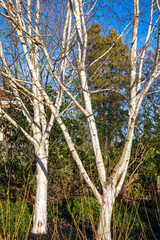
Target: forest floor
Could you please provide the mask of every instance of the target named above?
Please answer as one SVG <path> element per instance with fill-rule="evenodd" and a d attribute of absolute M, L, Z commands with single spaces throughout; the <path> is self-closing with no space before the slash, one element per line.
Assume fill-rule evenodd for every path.
<path fill-rule="evenodd" d="M 52 229 L 52 234 L 50 230 L 47 235 L 35 235 L 31 233 L 29 235 L 27 240 L 53 240 L 51 239 L 58 240 L 94 240 L 95 238 L 92 230 L 91 227 L 86 228 L 84 233 L 82 229 L 80 229 L 81 233 L 78 231 L 77 231 L 76 227 L 71 225 L 66 226 L 66 225 L 61 223 L 55 232 Z M 115 234 L 118 236 L 114 236 L 113 239 L 116 240 L 122 239 L 129 240 L 160 240 L 160 230 L 158 233 L 146 232 L 145 235 L 142 231 L 135 229 L 136 230 L 133 229 L 127 239 L 125 236 L 121 235 L 120 239 L 119 237 L 119 233 Z M 81 235 L 84 234 L 84 236 Z"/>

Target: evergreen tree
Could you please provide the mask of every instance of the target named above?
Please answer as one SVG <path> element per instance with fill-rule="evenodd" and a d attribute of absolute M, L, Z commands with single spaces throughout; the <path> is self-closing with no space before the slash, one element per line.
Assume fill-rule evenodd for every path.
<path fill-rule="evenodd" d="M 92 94 L 92 98 L 94 109 L 98 116 L 97 121 L 99 132 L 101 146 L 105 149 L 106 145 L 110 148 L 113 141 L 118 141 L 124 139 L 124 134 L 122 126 L 125 124 L 127 116 L 127 110 L 123 106 L 125 98 L 115 91 L 120 91 L 124 94 L 129 88 L 128 84 L 129 68 L 130 70 L 129 61 L 129 51 L 128 46 L 124 43 L 122 38 L 119 38 L 118 33 L 114 29 L 110 29 L 108 36 L 103 36 L 101 33 L 101 26 L 98 24 L 92 24 L 88 31 L 88 62 L 88 73 L 89 85 L 91 90 L 102 89 L 114 89 L 114 92 L 108 91 L 99 92 L 93 95 Z M 108 50 L 107 54 L 106 54 L 101 58 L 99 57 Z M 100 59 L 92 65 L 91 63 L 99 58 Z"/>

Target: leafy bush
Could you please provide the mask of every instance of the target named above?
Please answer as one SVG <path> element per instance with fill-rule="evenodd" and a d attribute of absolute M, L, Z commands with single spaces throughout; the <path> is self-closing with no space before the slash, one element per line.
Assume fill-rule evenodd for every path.
<path fill-rule="evenodd" d="M 31 225 L 31 221 L 32 215 L 28 206 L 24 201 L 10 202 L 12 201 L 2 201 L 4 202 L 0 202 L 0 231 L 4 236 L 11 235 L 17 237 L 15 236 L 20 236 L 24 235 L 28 232 Z"/>
<path fill-rule="evenodd" d="M 125 204 L 116 201 L 113 210 L 112 220 L 113 224 L 113 228 L 117 228 L 119 231 L 123 231 L 124 229 L 125 233 L 127 230 L 135 228 L 136 229 L 141 229 L 141 224 L 139 220 L 138 215 L 139 206 L 137 204 L 136 206 L 133 204 Z"/>
<path fill-rule="evenodd" d="M 0 145 L 0 170 L 1 168 L 0 177 L 0 196 L 3 196 L 3 199 L 7 199 L 8 194 L 7 194 L 9 189 L 9 194 L 10 200 L 14 201 L 14 202 L 18 200 L 22 201 L 24 195 L 26 191 L 26 189 L 29 190 L 30 196 L 32 196 L 34 190 L 36 185 L 36 180 L 33 179 L 33 178 L 35 171 L 36 165 L 34 161 L 34 155 L 33 148 L 29 146 L 25 145 L 26 146 L 21 146 L 21 145 L 13 147 L 5 147 Z"/>
<path fill-rule="evenodd" d="M 92 197 L 83 196 L 83 197 L 78 196 L 68 201 L 68 210 L 72 212 L 72 217 L 78 222 L 83 222 L 86 224 L 90 224 L 90 223 L 94 224 L 98 222 L 99 216 L 99 208 L 98 204 L 94 198 Z"/>
<path fill-rule="evenodd" d="M 144 228 L 146 230 L 148 231 L 159 232 L 160 224 L 160 217 L 159 215 L 160 209 L 156 208 L 158 209 L 152 209 L 144 207 L 140 207 L 139 210 L 139 216 L 143 225 L 144 227 L 145 225 L 146 227 L 146 229 L 145 228 L 145 227 Z"/>
<path fill-rule="evenodd" d="M 157 215 L 158 217 L 157 209 L 151 209 L 140 206 L 140 203 L 136 202 L 128 203 L 117 202 L 117 200 L 114 205 L 112 217 L 112 222 L 113 230 L 127 234 L 133 229 L 147 232 L 152 230 L 156 232 L 158 231 L 160 222 L 158 220 Z M 90 225 L 95 226 L 98 224 L 99 218 L 99 211 L 100 213 L 99 205 L 93 197 L 83 196 L 77 196 L 66 200 L 65 199 L 60 200 L 57 205 L 52 206 L 53 210 L 49 209 L 49 216 L 51 216 L 59 221 L 65 221 L 70 222 L 74 220 L 77 223 L 82 223 L 86 225 Z"/>
<path fill-rule="evenodd" d="M 97 202 L 96 201 L 93 197 L 83 196 L 77 196 L 72 198 L 65 200 L 67 199 L 63 199 L 58 202 L 58 205 L 50 206 L 49 208 L 48 215 L 51 216 L 57 216 L 58 220 L 61 221 L 69 221 L 71 222 L 73 220 L 77 222 L 78 223 L 90 224 L 94 224 L 94 225 L 98 222 L 99 216 L 99 207 Z"/>
<path fill-rule="evenodd" d="M 139 203 L 135 202 L 134 202 L 131 204 L 123 204 L 119 202 L 116 202 L 114 206 L 112 219 L 113 223 L 113 227 L 126 232 L 128 230 L 129 231 L 133 229 L 142 230 L 146 231 L 144 232 L 152 231 L 152 230 L 156 232 L 159 231 L 159 225 L 160 223 L 157 217 L 158 216 L 157 211 L 157 209 L 151 209 L 144 207 L 140 206 Z"/>

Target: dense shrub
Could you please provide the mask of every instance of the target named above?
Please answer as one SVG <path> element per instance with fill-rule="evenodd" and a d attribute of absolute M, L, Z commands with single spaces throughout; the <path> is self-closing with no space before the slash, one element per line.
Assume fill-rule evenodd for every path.
<path fill-rule="evenodd" d="M 31 225 L 31 221 L 32 215 L 28 206 L 24 201 L 10 202 L 12 201 L 2 201 L 4 202 L 0 202 L 0 233 L 5 236 L 7 235 L 16 236 L 24 236 L 28 232 Z"/>
<path fill-rule="evenodd" d="M 144 207 L 140 206 L 140 204 L 136 202 L 134 202 L 131 204 L 125 204 L 118 202 L 116 202 L 114 206 L 112 219 L 113 223 L 113 226 L 119 230 L 123 230 L 126 232 L 127 228 L 129 232 L 129 230 L 132 229 L 142 230 L 146 232 L 150 231 L 154 230 L 152 231 L 158 232 L 159 230 L 160 223 L 158 217 L 158 209 L 151 209 Z"/>
<path fill-rule="evenodd" d="M 117 200 L 114 205 L 112 219 L 112 226 L 116 231 L 121 232 L 125 234 L 129 233 L 130 231 L 134 229 L 147 232 L 152 230 L 158 233 L 160 221 L 158 219 L 158 209 L 151 209 L 140 206 L 140 203 L 136 202 L 128 203 L 117 202 Z M 56 204 L 49 207 L 49 216 L 55 218 L 59 221 L 74 222 L 80 224 L 84 223 L 87 226 L 91 225 L 96 227 L 98 223 L 100 210 L 97 202 L 93 197 L 83 196 L 79 196 L 68 199 L 62 199 Z"/>
<path fill-rule="evenodd" d="M 99 216 L 99 208 L 98 204 L 94 198 L 93 197 L 83 196 L 78 196 L 65 200 L 67 199 L 63 199 L 58 202 L 58 204 L 55 204 L 49 207 L 49 216 L 57 216 L 57 219 L 60 221 L 71 221 L 69 222 L 75 221 L 78 223 L 83 223 L 87 225 L 90 224 L 95 224 L 98 222 Z"/>
<path fill-rule="evenodd" d="M 92 197 L 83 196 L 83 197 L 78 196 L 68 201 L 68 205 L 67 206 L 69 211 L 72 212 L 72 217 L 78 222 L 83 222 L 86 224 L 90 224 L 90 223 L 94 224 L 98 222 L 99 216 L 99 208 L 98 204 L 94 198 Z"/>
<path fill-rule="evenodd" d="M 5 147 L 0 145 L 0 170 L 1 168 L 0 177 L 0 200 L 5 199 L 7 199 L 8 195 L 8 189 L 9 191 L 9 195 L 10 199 L 14 202 L 18 200 L 22 200 L 26 191 L 29 192 L 30 196 L 30 200 L 31 200 L 31 196 L 33 196 L 34 190 L 36 186 L 36 180 L 34 177 L 36 165 L 34 159 L 34 154 L 33 149 L 31 146 L 27 146 L 27 144 L 22 146 L 21 145 L 12 147 Z"/>

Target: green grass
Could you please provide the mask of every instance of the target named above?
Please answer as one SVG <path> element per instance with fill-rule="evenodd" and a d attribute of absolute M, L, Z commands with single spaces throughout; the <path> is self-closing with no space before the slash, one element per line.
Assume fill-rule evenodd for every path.
<path fill-rule="evenodd" d="M 96 237 L 96 230 L 99 218 L 99 207 L 97 203 L 93 197 L 84 196 L 82 197 L 78 196 L 70 199 L 63 199 L 56 203 L 48 206 L 48 210 L 49 228 L 50 232 L 57 237 L 52 239 L 58 239 L 58 229 L 61 224 L 69 224 L 70 226 L 73 224 L 77 230 L 77 234 L 79 237 L 79 239 L 87 239 L 86 230 L 88 227 L 92 228 L 93 234 Z M 144 206 L 140 206 L 140 203 L 134 202 L 131 204 L 128 203 L 124 204 L 116 201 L 113 211 L 112 222 L 113 240 L 119 240 L 123 239 L 128 240 L 131 232 L 136 230 L 142 232 L 143 236 L 145 236 L 146 232 L 151 232 L 154 237 L 154 233 L 158 232 L 160 227 L 160 213 L 159 209 L 151 209 Z M 25 201 L 20 201 L 12 202 L 8 200 L 6 201 L 0 202 L 0 239 L 4 238 L 9 239 L 18 239 L 18 237 L 23 236 L 23 239 L 27 239 L 27 237 L 32 226 L 32 212 L 31 210 Z M 144 237 L 143 239 L 148 239 Z M 50 229 L 54 227 L 54 229 Z"/>
<path fill-rule="evenodd" d="M 158 208 L 154 209 L 147 208 L 144 206 L 140 206 L 140 202 L 138 203 L 134 201 L 131 203 L 125 203 L 116 202 L 114 206 L 112 220 L 112 229 L 115 240 L 118 232 L 119 236 L 118 240 L 119 239 L 123 239 L 125 235 L 125 239 L 129 239 L 129 236 L 132 231 L 139 231 L 143 233 L 144 236 L 146 232 L 151 232 L 154 237 L 154 232 L 159 232 L 160 226 L 160 211 Z M 55 219 L 59 222 L 65 222 L 74 223 L 76 227 L 80 225 L 85 228 L 92 226 L 93 232 L 95 234 L 99 218 L 99 207 L 97 203 L 93 197 L 88 197 L 84 196 L 82 197 L 75 197 L 70 199 L 66 199 L 60 200 L 57 204 L 50 206 L 49 211 L 49 216 Z"/>
<path fill-rule="evenodd" d="M 23 236 L 28 234 L 30 230 L 31 227 L 32 215 L 28 206 L 25 201 L 20 201 L 12 202 L 8 200 L 6 201 L 0 202 L 0 231 L 1 235 L 5 237 L 6 239 L 8 236 L 9 240 L 11 235 L 13 237 L 11 238 L 16 238 L 19 236 Z"/>

